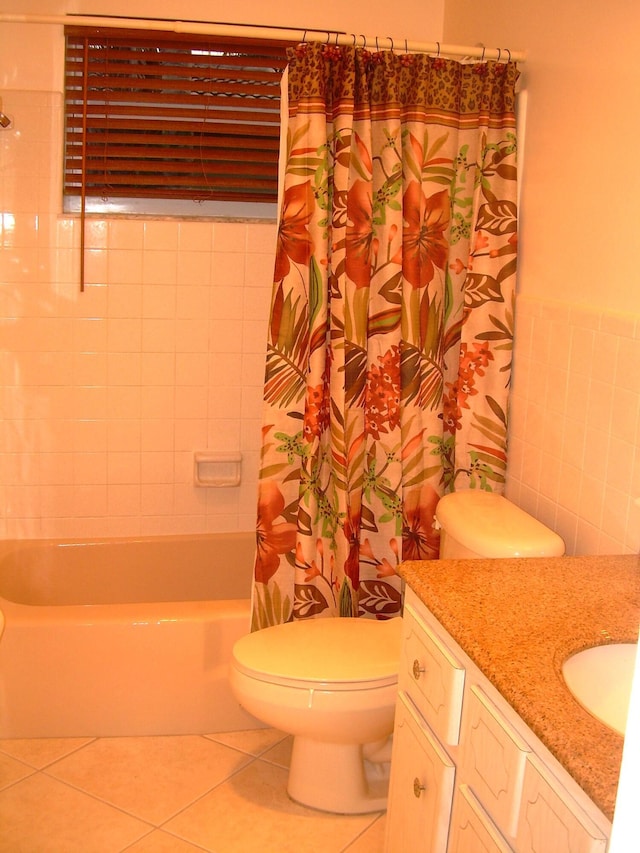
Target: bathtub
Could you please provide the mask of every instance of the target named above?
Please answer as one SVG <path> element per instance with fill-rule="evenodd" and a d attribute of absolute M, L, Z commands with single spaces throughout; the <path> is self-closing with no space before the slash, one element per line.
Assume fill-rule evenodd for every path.
<path fill-rule="evenodd" d="M 78 541 L 54 540 L 0 540 L 0 607 L 6 624 L 0 642 L 0 738 L 111 736 L 210 733 L 259 727 L 263 725 L 240 708 L 230 691 L 227 674 L 233 643 L 249 630 L 251 577 L 255 544 L 254 532 Z"/>

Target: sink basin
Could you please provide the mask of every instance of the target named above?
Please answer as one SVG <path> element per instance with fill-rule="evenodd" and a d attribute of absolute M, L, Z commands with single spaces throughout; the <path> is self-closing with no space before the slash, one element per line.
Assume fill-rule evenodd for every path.
<path fill-rule="evenodd" d="M 595 646 L 570 656 L 563 664 L 562 673 L 567 686 L 576 699 L 594 716 L 614 730 L 624 736 L 635 663 L 637 645 L 632 643 L 618 643 Z"/>

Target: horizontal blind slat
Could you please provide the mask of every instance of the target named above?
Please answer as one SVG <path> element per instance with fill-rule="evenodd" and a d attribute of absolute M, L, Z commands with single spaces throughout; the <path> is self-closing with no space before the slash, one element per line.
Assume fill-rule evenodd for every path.
<path fill-rule="evenodd" d="M 210 192 L 206 194 L 193 192 L 185 193 L 184 189 L 175 189 L 164 186 L 160 188 L 140 188 L 136 194 L 136 198 L 171 199 L 189 200 L 195 203 L 202 201 L 217 201 L 256 202 L 263 203 L 271 201 L 270 192 L 261 192 L 248 187 L 240 188 L 236 191 L 225 188 L 218 188 L 215 192 Z M 109 189 L 108 198 L 131 198 L 131 193 L 128 187 L 120 188 L 114 187 Z M 79 194 L 75 187 L 64 188 L 64 195 L 73 197 Z M 107 194 L 103 192 L 87 193 L 87 198 L 101 199 Z"/>
<path fill-rule="evenodd" d="M 117 92 L 138 91 L 164 91 L 168 93 L 173 91 L 182 92 L 189 90 L 196 90 L 203 93 L 210 92 L 230 91 L 242 92 L 258 97 L 278 97 L 279 88 L 272 76 L 271 80 L 261 80 L 257 75 L 233 76 L 224 73 L 195 76 L 139 75 L 134 86 L 129 78 L 123 75 L 90 73 L 89 92 L 98 94 L 102 97 L 117 99 Z M 80 95 L 82 87 L 80 78 L 75 74 L 66 76 L 67 91 L 77 90 Z"/>
<path fill-rule="evenodd" d="M 221 53 L 217 56 L 208 51 L 199 55 L 191 51 L 171 53 L 163 50 L 162 55 L 163 64 L 168 68 L 174 68 L 176 73 L 187 74 L 189 69 L 204 69 L 222 67 L 238 71 L 249 68 L 269 72 L 282 68 L 284 64 L 282 57 L 264 56 L 249 52 L 237 53 Z M 121 50 L 111 45 L 106 45 L 93 50 L 89 58 L 90 65 L 98 68 L 106 63 L 116 66 L 136 62 L 142 68 L 145 62 L 153 62 L 153 53 L 149 51 Z M 67 47 L 65 66 L 66 71 L 77 70 L 82 64 L 84 49 L 83 45 Z M 148 73 L 161 71 L 160 66 L 148 64 Z"/>
<path fill-rule="evenodd" d="M 226 106 L 184 106 L 177 97 L 170 102 L 157 106 L 133 104 L 121 104 L 110 112 L 114 120 L 122 116 L 139 116 L 156 117 L 168 122 L 178 122 L 186 118 L 192 118 L 199 119 L 201 126 L 208 122 L 222 121 L 230 119 L 245 122 L 249 119 L 253 124 L 280 125 L 280 112 L 266 110 L 262 107 L 255 109 L 246 108 L 242 109 L 230 108 Z M 105 110 L 102 104 L 88 104 L 85 112 L 90 125 L 99 120 L 105 118 Z M 67 126 L 82 127 L 82 113 L 69 110 L 67 114 Z M 175 123 L 170 126 L 175 128 Z"/>
<path fill-rule="evenodd" d="M 192 146 L 180 148 L 174 146 L 171 151 L 172 159 L 202 160 L 222 158 L 231 162 L 241 163 L 246 160 L 252 160 L 258 157 L 269 163 L 277 163 L 279 151 L 278 145 L 265 146 L 261 140 L 248 140 L 241 151 L 232 148 L 239 140 L 229 137 L 213 138 L 198 143 L 196 147 Z M 161 147 L 150 149 L 149 147 L 133 145 L 128 141 L 117 143 L 108 158 L 116 160 L 131 156 L 151 160 L 166 159 L 166 150 Z M 87 157 L 99 157 L 104 161 L 104 146 L 98 142 L 87 146 Z M 75 144 L 68 147 L 68 162 L 81 157 L 81 145 Z"/>

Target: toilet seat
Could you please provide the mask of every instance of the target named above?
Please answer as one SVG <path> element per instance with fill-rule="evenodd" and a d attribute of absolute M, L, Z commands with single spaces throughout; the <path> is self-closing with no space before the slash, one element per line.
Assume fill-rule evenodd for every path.
<path fill-rule="evenodd" d="M 357 618 L 310 619 L 273 626 L 247 635 L 236 642 L 233 652 L 234 666 L 244 675 L 260 681 L 294 688 L 339 691 L 376 689 L 397 683 L 398 676 L 402 623 L 401 616 L 383 622 Z"/>

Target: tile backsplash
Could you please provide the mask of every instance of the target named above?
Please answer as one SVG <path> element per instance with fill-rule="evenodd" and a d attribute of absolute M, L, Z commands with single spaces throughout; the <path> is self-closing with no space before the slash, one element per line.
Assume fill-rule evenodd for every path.
<path fill-rule="evenodd" d="M 0 535 L 10 537 L 134 535 L 254 529 L 265 345 L 276 232 L 274 223 L 226 222 L 191 219 L 89 218 L 86 225 L 85 290 L 80 292 L 80 220 L 60 214 L 61 95 L 40 92 L 3 92 L 4 107 L 15 117 L 12 128 L 0 135 L 0 402 Z M 239 487 L 212 489 L 193 486 L 193 453 L 205 449 L 242 452 L 242 481 Z"/>
<path fill-rule="evenodd" d="M 640 379 L 640 318 L 520 296 L 517 305 L 507 496 L 564 536 L 568 554 L 631 553 L 640 551 Z"/>

